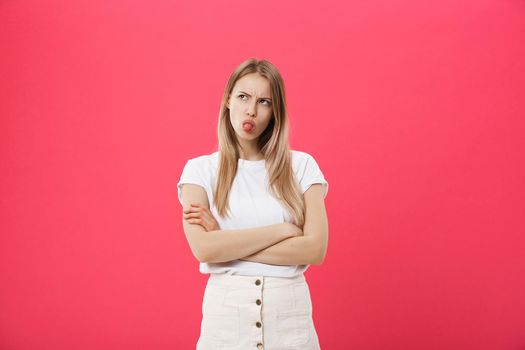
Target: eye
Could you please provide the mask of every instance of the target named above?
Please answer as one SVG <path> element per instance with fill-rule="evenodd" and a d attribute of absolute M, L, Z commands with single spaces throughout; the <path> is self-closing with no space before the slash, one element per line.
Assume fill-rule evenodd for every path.
<path fill-rule="evenodd" d="M 269 106 L 271 105 L 271 102 L 268 100 L 263 100 L 261 101 L 266 102 L 266 105 Z"/>
<path fill-rule="evenodd" d="M 243 96 L 246 97 L 246 95 L 242 94 L 241 94 L 237 96 L 241 98 L 242 101 L 244 99 L 242 98 Z"/>

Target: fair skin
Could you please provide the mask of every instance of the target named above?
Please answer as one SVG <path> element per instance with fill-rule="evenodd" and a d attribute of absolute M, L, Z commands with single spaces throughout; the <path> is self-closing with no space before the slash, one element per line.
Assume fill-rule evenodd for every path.
<path fill-rule="evenodd" d="M 182 197 L 184 216 L 182 222 L 184 232 L 193 254 L 199 261 L 213 263 L 225 262 L 246 257 L 256 253 L 285 239 L 298 236 L 304 233 L 295 225 L 288 223 L 282 223 L 256 227 L 247 229 L 241 229 L 227 230 L 217 229 L 218 225 L 210 213 L 207 196 L 205 189 L 199 185 L 193 184 L 183 184 L 182 189 Z M 206 221 L 205 216 L 210 216 Z"/>
<path fill-rule="evenodd" d="M 230 95 L 227 102 L 227 106 L 230 112 L 230 119 L 232 126 L 235 131 L 238 141 L 241 147 L 240 152 L 240 158 L 248 160 L 260 160 L 264 158 L 257 146 L 257 141 L 259 137 L 266 128 L 273 117 L 270 83 L 266 78 L 257 73 L 252 73 L 244 76 L 236 82 Z M 243 130 L 242 123 L 247 119 L 251 120 L 255 125 L 254 131 L 250 132 Z"/>
<path fill-rule="evenodd" d="M 320 265 L 324 260 L 326 253 L 328 241 L 328 223 L 324 200 L 322 184 L 313 184 L 304 192 L 305 206 L 305 223 L 302 230 L 295 225 L 289 223 L 277 224 L 270 232 L 277 231 L 284 233 L 296 230 L 290 237 L 282 239 L 250 254 L 244 254 L 246 246 L 238 246 L 235 252 L 232 252 L 230 260 L 216 260 L 207 262 L 224 262 L 236 259 L 278 265 L 296 265 L 309 264 Z M 183 209 L 183 220 L 192 226 L 199 225 L 207 232 L 221 232 L 218 224 L 210 210 L 208 205 L 190 203 L 189 209 Z M 205 190 L 197 185 L 183 185 L 183 195 L 200 197 L 204 200 L 207 196 Z M 185 191 L 185 186 L 192 187 Z M 243 230 L 237 230 L 241 235 Z M 249 248 L 254 243 L 250 241 Z M 261 228 L 268 228 L 272 225 Z"/>
<path fill-rule="evenodd" d="M 217 221 L 211 213 L 205 189 L 198 185 L 186 184 L 182 186 L 183 210 L 183 226 L 192 251 L 200 262 L 226 262 L 236 259 L 278 265 L 322 264 L 326 254 L 328 239 L 328 223 L 324 201 L 322 184 L 313 184 L 304 192 L 305 208 L 305 223 L 302 229 L 291 223 L 284 223 L 248 229 L 230 230 L 221 230 Z M 257 139 L 266 128 L 273 117 L 270 96 L 270 86 L 268 80 L 255 72 L 245 76 L 237 81 L 228 100 L 227 106 L 230 110 L 230 119 L 241 147 L 240 154 L 242 159 L 253 160 L 264 159 L 257 147 Z M 246 132 L 242 127 L 242 122 L 248 118 L 256 124 L 254 132 Z"/>

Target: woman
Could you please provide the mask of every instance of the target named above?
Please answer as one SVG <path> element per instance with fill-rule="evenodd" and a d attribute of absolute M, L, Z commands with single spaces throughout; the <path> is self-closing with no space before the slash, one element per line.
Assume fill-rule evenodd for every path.
<path fill-rule="evenodd" d="M 298 349 L 307 350 L 320 348 L 312 317 L 312 306 L 309 288 L 303 273 L 310 264 L 321 265 L 326 252 L 328 237 L 328 224 L 324 201 L 329 186 L 315 159 L 308 153 L 289 149 L 288 140 L 288 119 L 283 79 L 277 70 L 269 61 L 251 58 L 240 64 L 230 76 L 223 95 L 218 124 L 218 151 L 188 160 L 177 185 L 179 199 L 183 207 L 183 228 L 191 250 L 200 263 L 200 272 L 210 274 L 203 296 L 201 331 L 196 350 L 219 349 Z"/>

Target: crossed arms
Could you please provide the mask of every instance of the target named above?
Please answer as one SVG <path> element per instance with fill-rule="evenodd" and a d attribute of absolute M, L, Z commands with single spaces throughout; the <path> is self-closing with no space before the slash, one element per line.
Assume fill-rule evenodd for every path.
<path fill-rule="evenodd" d="M 225 262 L 237 259 L 276 265 L 297 265 L 308 264 L 321 265 L 326 254 L 328 239 L 328 223 L 321 184 L 313 184 L 304 192 L 305 204 L 305 223 L 301 234 L 297 234 L 297 228 L 290 227 L 289 223 L 276 224 L 247 229 L 205 231 L 204 227 L 198 224 L 190 223 L 182 219 L 184 231 L 192 252 L 199 261 L 212 263 Z M 192 184 L 183 184 L 182 192 L 183 209 L 189 208 L 192 202 L 210 208 L 205 190 L 201 186 Z"/>

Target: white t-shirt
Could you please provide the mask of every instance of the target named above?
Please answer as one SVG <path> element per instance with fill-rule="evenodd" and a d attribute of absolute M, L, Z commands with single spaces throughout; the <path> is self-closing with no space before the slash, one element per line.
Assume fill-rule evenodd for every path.
<path fill-rule="evenodd" d="M 266 160 L 250 160 L 238 159 L 238 169 L 230 191 L 229 203 L 231 218 L 222 218 L 217 214 L 217 209 L 213 203 L 213 185 L 217 176 L 219 155 L 217 151 L 210 154 L 189 159 L 185 165 L 179 181 L 177 184 L 179 201 L 182 205 L 182 198 L 181 185 L 186 183 L 200 185 L 206 190 L 211 212 L 219 224 L 220 229 L 243 229 L 263 226 L 286 222 L 293 223 L 293 219 L 289 212 L 268 192 L 268 176 L 265 165 Z M 292 277 L 302 274 L 310 265 L 273 265 L 248 261 L 234 260 L 229 262 L 219 263 L 200 263 L 200 273 L 226 273 L 236 275 L 256 275 L 282 277 Z M 325 198 L 328 191 L 328 183 L 314 158 L 306 152 L 291 150 L 292 168 L 303 193 L 314 183 L 323 183 L 324 194 Z"/>

